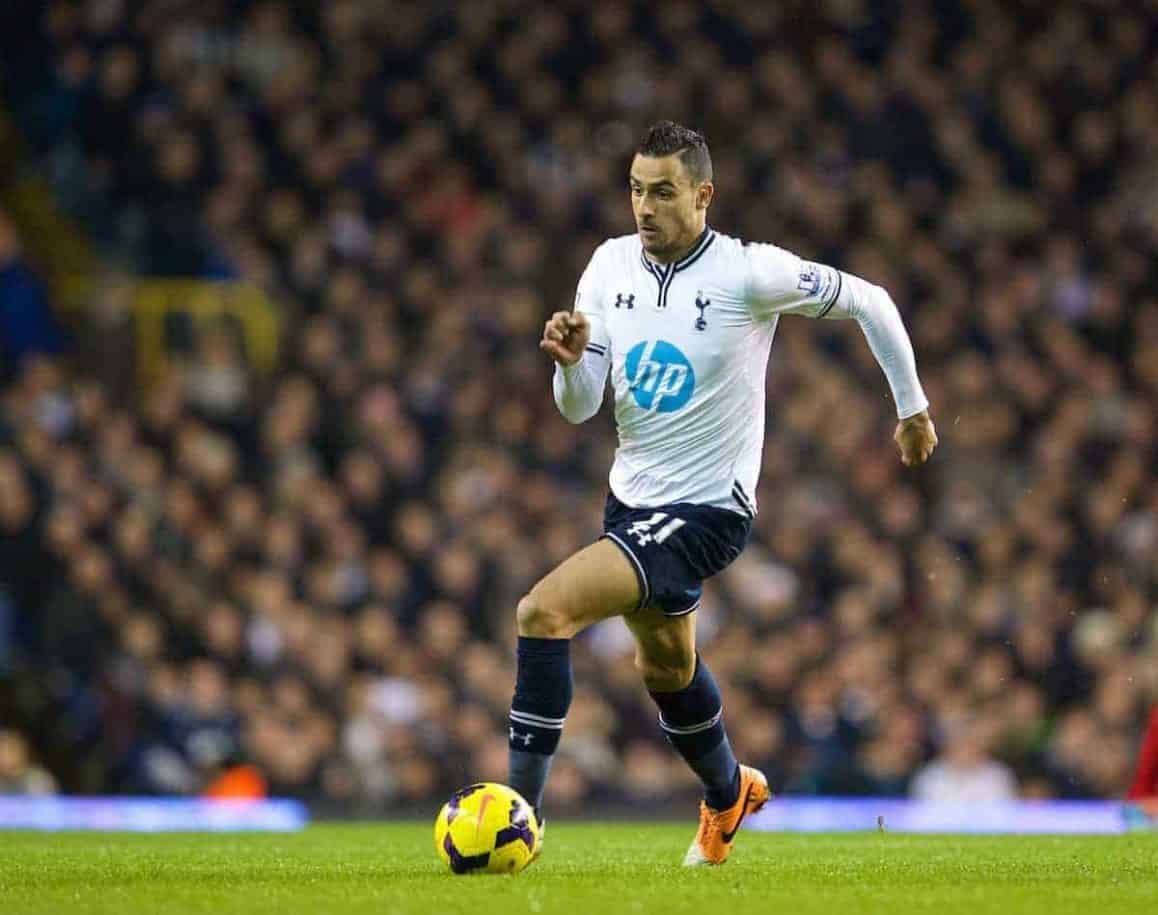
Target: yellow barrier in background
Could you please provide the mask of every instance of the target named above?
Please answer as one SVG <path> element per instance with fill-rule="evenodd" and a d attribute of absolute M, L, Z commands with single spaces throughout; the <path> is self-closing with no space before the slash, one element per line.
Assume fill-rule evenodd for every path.
<path fill-rule="evenodd" d="M 248 362 L 251 368 L 262 374 L 270 372 L 276 365 L 282 329 L 279 311 L 262 290 L 248 284 L 181 279 L 145 279 L 136 284 L 133 297 L 138 375 L 143 384 L 153 383 L 163 376 L 171 358 L 167 337 L 167 323 L 174 318 L 187 316 L 198 332 L 223 319 L 231 319 L 241 328 Z"/>
<path fill-rule="evenodd" d="M 66 310 L 80 309 L 93 289 L 93 278 L 98 270 L 96 257 L 83 231 L 61 208 L 49 183 L 33 170 L 25 166 L 28 156 L 26 145 L 8 113 L 0 105 L 0 204 L 13 218 L 20 230 L 26 249 L 34 265 L 48 279 L 55 304 Z"/>
<path fill-rule="evenodd" d="M 129 280 L 134 329 L 137 378 L 144 386 L 162 378 L 172 359 L 166 325 L 174 318 L 187 315 L 196 334 L 222 318 L 230 320 L 241 329 L 248 365 L 262 375 L 275 368 L 282 329 L 280 309 L 259 289 L 249 284 L 180 278 L 157 279 L 134 277 Z M 8 113 L 0 105 L 0 205 L 15 218 L 34 267 L 47 279 L 59 314 L 82 336 L 89 304 L 99 295 L 104 269 L 81 227 L 61 208 L 50 185 L 32 169 L 24 167 L 28 157 L 27 147 Z"/>

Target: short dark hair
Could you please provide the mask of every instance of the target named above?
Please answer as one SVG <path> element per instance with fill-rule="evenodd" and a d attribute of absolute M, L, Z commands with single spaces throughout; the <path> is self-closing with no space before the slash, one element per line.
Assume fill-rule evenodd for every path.
<path fill-rule="evenodd" d="M 636 149 L 636 154 L 654 157 L 664 157 L 678 153 L 681 160 L 694 180 L 700 182 L 710 180 L 713 174 L 711 159 L 706 139 L 703 134 L 696 130 L 665 120 L 652 124 Z"/>

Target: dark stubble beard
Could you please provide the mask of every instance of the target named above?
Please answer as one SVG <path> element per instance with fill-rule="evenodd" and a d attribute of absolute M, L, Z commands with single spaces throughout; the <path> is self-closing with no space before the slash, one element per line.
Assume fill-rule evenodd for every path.
<path fill-rule="evenodd" d="M 665 243 L 661 249 L 644 247 L 650 256 L 665 263 L 669 263 L 675 260 L 677 254 L 685 253 L 688 248 L 694 243 L 696 237 L 694 233 L 691 238 L 685 241 Z"/>

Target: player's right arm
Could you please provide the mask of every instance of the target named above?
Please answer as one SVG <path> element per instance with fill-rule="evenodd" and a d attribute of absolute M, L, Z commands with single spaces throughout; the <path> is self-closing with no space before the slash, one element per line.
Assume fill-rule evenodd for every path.
<path fill-rule="evenodd" d="M 554 398 L 560 412 L 570 423 L 581 423 L 595 415 L 601 405 L 611 362 L 610 342 L 602 314 L 601 276 L 598 265 L 601 249 L 597 249 L 579 282 L 574 312 L 557 311 L 545 324 L 540 347 L 554 359 L 556 365 L 553 383 Z"/>

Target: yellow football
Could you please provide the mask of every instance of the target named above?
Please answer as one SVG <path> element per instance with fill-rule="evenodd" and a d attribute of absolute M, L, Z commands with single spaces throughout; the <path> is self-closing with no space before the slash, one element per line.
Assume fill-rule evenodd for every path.
<path fill-rule="evenodd" d="M 502 873 L 511 874 L 519 872 L 535 859 L 541 840 L 541 829 L 532 807 L 513 788 L 497 783 L 476 783 L 454 793 L 440 811 L 435 823 L 434 838 L 438 855 L 454 874 Z"/>

